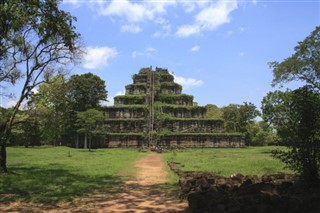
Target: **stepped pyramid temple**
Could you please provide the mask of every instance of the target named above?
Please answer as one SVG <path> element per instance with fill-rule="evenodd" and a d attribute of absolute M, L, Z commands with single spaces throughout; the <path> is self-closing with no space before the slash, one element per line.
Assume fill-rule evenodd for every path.
<path fill-rule="evenodd" d="M 196 106 L 193 101 L 193 96 L 182 93 L 182 86 L 174 82 L 174 77 L 169 73 L 167 69 L 156 68 L 155 71 L 150 68 L 142 68 L 139 73 L 132 76 L 133 82 L 125 87 L 126 91 L 125 95 L 119 95 L 114 98 L 114 106 L 104 108 L 108 133 L 107 133 L 103 147 L 150 147 L 154 146 L 169 147 L 240 147 L 244 145 L 242 135 L 234 133 L 225 133 L 223 120 L 206 119 L 206 107 Z"/>

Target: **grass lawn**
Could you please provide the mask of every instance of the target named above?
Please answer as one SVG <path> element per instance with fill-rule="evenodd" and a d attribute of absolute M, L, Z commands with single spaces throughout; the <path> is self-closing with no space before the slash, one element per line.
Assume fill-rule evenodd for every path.
<path fill-rule="evenodd" d="M 211 172 L 219 175 L 228 176 L 236 173 L 240 173 L 244 175 L 256 175 L 260 176 L 265 174 L 269 174 L 281 172 L 292 173 L 289 169 L 284 169 L 285 165 L 277 159 L 274 159 L 271 155 L 271 150 L 280 149 L 285 149 L 282 147 L 249 147 L 247 148 L 219 148 L 213 149 L 209 148 L 199 149 L 188 149 L 169 152 L 164 154 L 164 158 L 168 161 L 178 162 L 185 166 L 180 168 L 184 171 L 192 171 Z"/>
<path fill-rule="evenodd" d="M 7 147 L 8 163 L 8 169 L 15 174 L 0 175 L 0 201 L 18 200 L 29 201 L 59 201 L 70 200 L 76 197 L 98 190 L 102 192 L 117 190 L 123 181 L 118 175 L 120 171 L 129 166 L 134 161 L 145 154 L 133 149 L 99 149 L 89 152 L 88 150 L 74 149 L 66 147 L 43 147 L 35 148 Z"/>

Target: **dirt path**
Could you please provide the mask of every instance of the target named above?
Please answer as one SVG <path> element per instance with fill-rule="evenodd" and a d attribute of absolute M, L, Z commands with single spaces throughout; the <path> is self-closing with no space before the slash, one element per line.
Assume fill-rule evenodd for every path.
<path fill-rule="evenodd" d="M 152 153 L 144 157 L 134 163 L 136 173 L 134 178 L 132 180 L 125 182 L 124 187 L 113 194 L 96 194 L 89 197 L 80 199 L 78 202 L 71 204 L 64 204 L 53 206 L 39 205 L 23 203 L 12 203 L 6 208 L 0 208 L 6 212 L 84 212 L 115 213 L 119 212 L 132 213 L 150 213 L 157 212 L 161 213 L 176 212 L 186 212 L 187 205 L 186 201 L 183 202 L 168 195 L 166 188 L 167 176 L 166 166 L 162 159 L 160 154 Z"/>

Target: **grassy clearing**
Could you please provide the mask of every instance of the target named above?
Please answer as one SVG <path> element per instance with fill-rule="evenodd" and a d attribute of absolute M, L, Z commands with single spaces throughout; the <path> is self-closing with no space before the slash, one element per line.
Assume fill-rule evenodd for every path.
<path fill-rule="evenodd" d="M 59 201 L 70 200 L 74 198 L 97 190 L 103 192 L 117 190 L 123 181 L 118 175 L 120 171 L 127 167 L 135 160 L 145 154 L 133 149 L 99 149 L 91 151 L 64 147 L 42 147 L 36 148 L 8 147 L 8 168 L 15 174 L 5 175 L 0 175 L 0 201 L 20 200 L 27 201 Z"/>
<path fill-rule="evenodd" d="M 231 174 L 240 173 L 246 175 L 256 175 L 260 176 L 265 174 L 269 174 L 281 172 L 292 173 L 289 169 L 284 169 L 285 165 L 277 159 L 274 159 L 271 155 L 271 151 L 275 149 L 285 149 L 282 147 L 247 147 L 249 148 L 233 149 L 228 148 L 208 149 L 192 149 L 173 151 L 164 154 L 164 158 L 168 161 L 172 161 L 180 163 L 185 166 L 180 168 L 184 171 L 193 171 L 210 172 L 225 176 L 230 176 Z"/>

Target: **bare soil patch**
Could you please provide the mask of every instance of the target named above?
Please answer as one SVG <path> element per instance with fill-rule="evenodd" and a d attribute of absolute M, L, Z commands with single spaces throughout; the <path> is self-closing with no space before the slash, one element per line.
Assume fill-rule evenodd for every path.
<path fill-rule="evenodd" d="M 103 212 L 114 213 L 118 212 L 135 213 L 148 213 L 157 212 L 161 213 L 174 212 L 187 212 L 187 207 L 188 205 L 186 201 L 182 201 L 169 195 L 167 188 L 166 190 L 167 176 L 166 164 L 163 161 L 160 154 L 152 153 L 135 162 L 133 165 L 135 170 L 134 178 L 125 182 L 121 189 L 109 193 L 103 194 L 99 193 L 67 203 L 43 203 L 45 204 L 16 202 L 4 204 L 0 204 L 0 212 Z"/>

